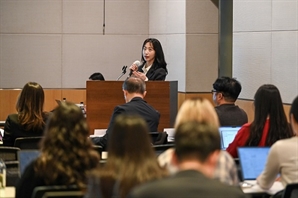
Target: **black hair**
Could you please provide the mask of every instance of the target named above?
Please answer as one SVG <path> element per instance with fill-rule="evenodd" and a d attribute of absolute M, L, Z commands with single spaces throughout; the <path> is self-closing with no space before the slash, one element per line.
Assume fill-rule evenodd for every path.
<path fill-rule="evenodd" d="M 233 102 L 235 102 L 237 99 L 240 93 L 242 88 L 240 82 L 235 79 L 236 78 L 224 77 L 219 77 L 213 84 L 213 89 L 218 92 L 221 92 L 223 95 L 226 101 Z"/>
<path fill-rule="evenodd" d="M 104 81 L 105 80 L 103 75 L 99 72 L 95 72 L 97 73 L 93 73 L 89 78 L 91 80 L 100 80 Z"/>
<path fill-rule="evenodd" d="M 290 111 L 290 115 L 293 114 L 293 116 L 296 122 L 298 122 L 298 96 L 293 100 Z"/>
<path fill-rule="evenodd" d="M 167 64 L 164 57 L 164 54 L 161 43 L 157 39 L 153 38 L 148 38 L 143 42 L 142 49 L 142 54 L 141 58 L 143 63 L 143 66 L 146 62 L 143 56 L 143 51 L 144 47 L 148 42 L 152 44 L 153 48 L 155 51 L 155 58 L 154 62 L 152 66 L 155 67 L 164 68 L 168 73 L 167 68 Z"/>
<path fill-rule="evenodd" d="M 259 143 L 262 137 L 263 131 L 267 119 L 269 116 L 270 121 L 268 134 L 266 139 L 265 146 L 270 146 L 278 140 L 281 139 L 292 137 L 293 133 L 288 122 L 285 114 L 281 97 L 280 93 L 277 87 L 270 84 L 266 84 L 259 87 L 254 97 L 254 104 L 255 108 L 254 119 L 251 125 L 250 131 L 250 135 L 246 143 L 246 146 L 258 146 Z"/>

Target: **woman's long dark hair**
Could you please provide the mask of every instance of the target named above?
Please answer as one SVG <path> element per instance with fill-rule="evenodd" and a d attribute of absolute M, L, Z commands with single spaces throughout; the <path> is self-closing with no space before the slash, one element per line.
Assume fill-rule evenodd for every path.
<path fill-rule="evenodd" d="M 155 59 L 153 64 L 152 67 L 160 68 L 164 68 L 168 73 L 167 68 L 167 64 L 164 57 L 164 54 L 161 43 L 157 39 L 153 38 L 149 38 L 145 40 L 142 46 L 142 54 L 141 58 L 143 63 L 143 66 L 146 62 L 143 56 L 143 51 L 144 47 L 148 42 L 152 44 L 153 48 L 155 51 Z"/>
<path fill-rule="evenodd" d="M 104 198 L 112 197 L 113 188 L 116 181 L 119 181 L 119 194 L 121 198 L 126 197 L 133 187 L 153 179 L 157 179 L 166 176 L 167 172 L 162 168 L 159 165 L 151 143 L 148 126 L 144 119 L 138 116 L 130 115 L 119 115 L 116 119 L 108 141 L 109 141 L 108 148 L 108 159 L 105 165 L 97 174 L 99 174 L 102 194 Z"/>
<path fill-rule="evenodd" d="M 38 83 L 34 82 L 29 82 L 24 85 L 24 86 L 20 94 L 16 105 L 16 109 L 18 113 L 18 118 L 20 123 L 24 128 L 26 130 L 32 130 L 36 131 L 41 130 L 43 129 L 45 124 L 44 119 L 43 104 L 44 106 L 44 91 L 42 87 Z"/>
<path fill-rule="evenodd" d="M 262 137 L 263 131 L 267 118 L 269 118 L 269 129 L 267 138 L 265 144 L 266 146 L 270 146 L 278 140 L 281 139 L 292 137 L 293 135 L 292 131 L 286 117 L 284 110 L 280 93 L 277 87 L 270 84 L 266 84 L 259 87 L 254 97 L 254 105 L 255 107 L 254 120 L 251 125 L 250 131 L 250 135 L 246 143 L 246 146 L 258 146 L 259 143 Z"/>

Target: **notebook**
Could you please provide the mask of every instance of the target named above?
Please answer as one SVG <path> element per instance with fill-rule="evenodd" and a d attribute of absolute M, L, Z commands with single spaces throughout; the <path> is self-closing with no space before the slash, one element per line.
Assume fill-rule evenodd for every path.
<path fill-rule="evenodd" d="M 256 179 L 261 173 L 264 169 L 267 159 L 268 154 L 270 149 L 270 147 L 238 147 L 238 153 L 241 171 L 243 180 L 256 180 Z"/>
<path fill-rule="evenodd" d="M 21 177 L 24 172 L 27 166 L 40 155 L 40 151 L 38 150 L 21 150 L 19 151 L 18 152 L 19 169 L 19 170 L 20 175 Z"/>
<path fill-rule="evenodd" d="M 226 150 L 226 149 L 229 145 L 234 139 L 237 133 L 241 127 L 239 126 L 235 127 L 220 127 L 219 129 L 221 141 L 221 144 L 222 150 Z"/>

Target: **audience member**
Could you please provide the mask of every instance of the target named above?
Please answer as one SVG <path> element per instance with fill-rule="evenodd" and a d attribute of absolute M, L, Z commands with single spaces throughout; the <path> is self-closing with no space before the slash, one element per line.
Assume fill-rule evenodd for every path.
<path fill-rule="evenodd" d="M 266 165 L 264 170 L 261 174 L 257 179 L 259 186 L 265 189 L 270 189 L 272 186 L 278 175 L 280 175 L 280 180 L 284 186 L 291 183 L 298 183 L 298 124 L 298 97 L 296 97 L 292 104 L 290 111 L 290 120 L 293 131 L 295 135 L 294 137 L 288 139 L 280 140 L 273 144 L 271 148 L 268 156 Z"/>
<path fill-rule="evenodd" d="M 167 68 L 167 64 L 165 60 L 163 50 L 161 44 L 157 39 L 153 38 L 149 38 L 144 41 L 144 42 L 142 46 L 142 63 L 140 66 L 136 64 L 132 64 L 130 67 L 131 73 L 133 76 L 138 77 L 144 80 L 145 81 L 151 80 L 156 81 L 164 81 L 168 73 Z"/>
<path fill-rule="evenodd" d="M 45 135 L 41 143 L 41 155 L 27 167 L 16 188 L 16 198 L 27 197 L 31 197 L 35 187 L 49 185 L 75 185 L 83 190 L 86 188 L 87 172 L 97 167 L 99 163 L 99 154 L 94 150 L 93 145 L 89 138 L 89 130 L 84 116 L 80 108 L 74 104 L 66 102 L 58 106 L 50 117 L 45 130 Z"/>
<path fill-rule="evenodd" d="M 93 73 L 89 78 L 89 80 L 98 80 L 105 81 L 104 76 L 99 72 L 95 72 L 97 73 Z"/>
<path fill-rule="evenodd" d="M 287 120 L 283 107 L 281 96 L 279 91 L 277 87 L 270 84 L 266 84 L 259 87 L 254 97 L 254 119 L 252 123 L 247 123 L 241 127 L 232 143 L 228 147 L 226 150 L 234 157 L 238 157 L 237 147 L 246 146 L 270 146 L 278 140 L 292 137 L 293 133 Z"/>
<path fill-rule="evenodd" d="M 4 130 L 3 145 L 6 146 L 14 146 L 15 139 L 21 137 L 25 137 L 42 136 L 46 121 L 49 115 L 49 113 L 43 111 L 44 103 L 44 91 L 42 87 L 38 83 L 34 82 L 27 82 L 23 88 L 19 96 L 17 101 L 16 106 L 17 113 L 8 115 L 8 116 L 5 122 Z"/>
<path fill-rule="evenodd" d="M 181 124 L 185 122 L 192 121 L 197 121 L 200 123 L 206 123 L 214 126 L 218 128 L 219 126 L 218 118 L 214 109 L 211 103 L 207 99 L 203 99 L 197 98 L 199 99 L 189 99 L 185 101 L 180 108 L 176 118 L 175 125 L 175 129 Z M 217 165 L 214 173 L 213 178 L 217 179 L 222 182 L 232 185 L 238 185 L 239 183 L 237 168 L 233 158 L 225 151 L 221 151 L 219 157 Z M 170 173 L 174 174 L 178 171 L 178 167 L 172 163 L 172 157 L 175 149 L 169 149 L 161 154 L 158 158 L 159 162 L 161 166 L 166 166 Z"/>
<path fill-rule="evenodd" d="M 109 136 L 109 134 L 117 116 L 121 114 L 132 114 L 139 115 L 144 118 L 148 125 L 151 132 L 155 132 L 158 128 L 160 115 L 158 111 L 157 111 L 144 100 L 146 93 L 146 87 L 145 83 L 142 79 L 134 77 L 130 77 L 124 81 L 123 85 L 123 89 L 124 97 L 126 104 L 120 105 L 115 107 L 114 111 L 105 135 L 102 137 L 96 137 L 91 140 L 97 145 L 99 145 L 106 149 Z"/>
<path fill-rule="evenodd" d="M 86 197 L 88 198 L 99 197 L 107 198 L 114 197 L 125 198 L 132 188 L 140 184 L 154 179 L 158 179 L 166 176 L 167 172 L 158 165 L 154 151 L 150 140 L 148 126 L 144 119 L 139 116 L 127 115 L 120 115 L 116 118 L 109 141 L 108 150 L 108 158 L 106 163 L 103 168 L 95 171 L 89 181 L 88 190 Z"/>
<path fill-rule="evenodd" d="M 164 198 L 173 197 L 177 198 L 208 197 L 227 197 L 231 198 L 235 197 L 246 197 L 239 187 L 231 186 L 222 183 L 210 178 L 212 178 L 220 153 L 220 139 L 218 129 L 215 125 L 210 125 L 196 121 L 191 121 L 189 122 L 184 122 L 177 127 L 175 135 L 175 151 L 173 157 L 173 162 L 179 167 L 179 171 L 173 176 L 147 183 L 135 188 L 128 197 L 133 198 L 147 198 L 151 197 L 158 198 Z"/>
<path fill-rule="evenodd" d="M 222 126 L 241 126 L 249 121 L 246 112 L 238 106 L 235 103 L 240 93 L 242 88 L 240 82 L 233 78 L 227 77 L 219 77 L 213 84 L 213 88 L 212 92 L 213 94 L 213 100 L 216 106 L 215 109 L 219 119 L 221 127 Z"/>

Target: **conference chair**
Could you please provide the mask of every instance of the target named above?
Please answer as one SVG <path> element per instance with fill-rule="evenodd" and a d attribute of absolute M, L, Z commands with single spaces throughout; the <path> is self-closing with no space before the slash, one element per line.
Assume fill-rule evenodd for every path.
<path fill-rule="evenodd" d="M 83 198 L 84 194 L 76 185 L 67 186 L 63 185 L 55 185 L 53 186 L 41 186 L 35 187 L 32 194 L 32 198 L 47 198 L 54 197 L 73 198 Z"/>
<path fill-rule="evenodd" d="M 167 142 L 167 136 L 168 136 L 166 132 L 149 132 L 150 138 L 151 136 L 152 144 L 155 145 L 159 145 L 166 144 Z"/>
<path fill-rule="evenodd" d="M 20 177 L 19 170 L 19 162 L 17 161 L 7 161 L 5 162 L 6 168 L 6 186 L 15 186 Z"/>
<path fill-rule="evenodd" d="M 0 157 L 4 162 L 9 161 L 16 161 L 18 160 L 17 155 L 17 154 L 20 149 L 16 147 L 12 147 L 0 146 Z"/>
<path fill-rule="evenodd" d="M 298 196 L 298 183 L 294 183 L 292 184 L 288 184 L 283 192 L 282 198 L 297 198 Z"/>
<path fill-rule="evenodd" d="M 170 148 L 173 148 L 174 146 L 174 144 L 162 144 L 160 145 L 153 145 L 153 147 L 157 156 L 165 151 Z"/>
<path fill-rule="evenodd" d="M 98 145 L 93 145 L 93 148 L 97 151 L 100 156 L 100 159 L 102 159 L 102 157 L 103 147 Z"/>
<path fill-rule="evenodd" d="M 42 137 L 43 136 L 40 136 L 36 137 L 26 137 L 16 138 L 14 143 L 14 147 L 17 147 L 21 149 L 39 149 L 39 142 L 41 141 Z"/>

